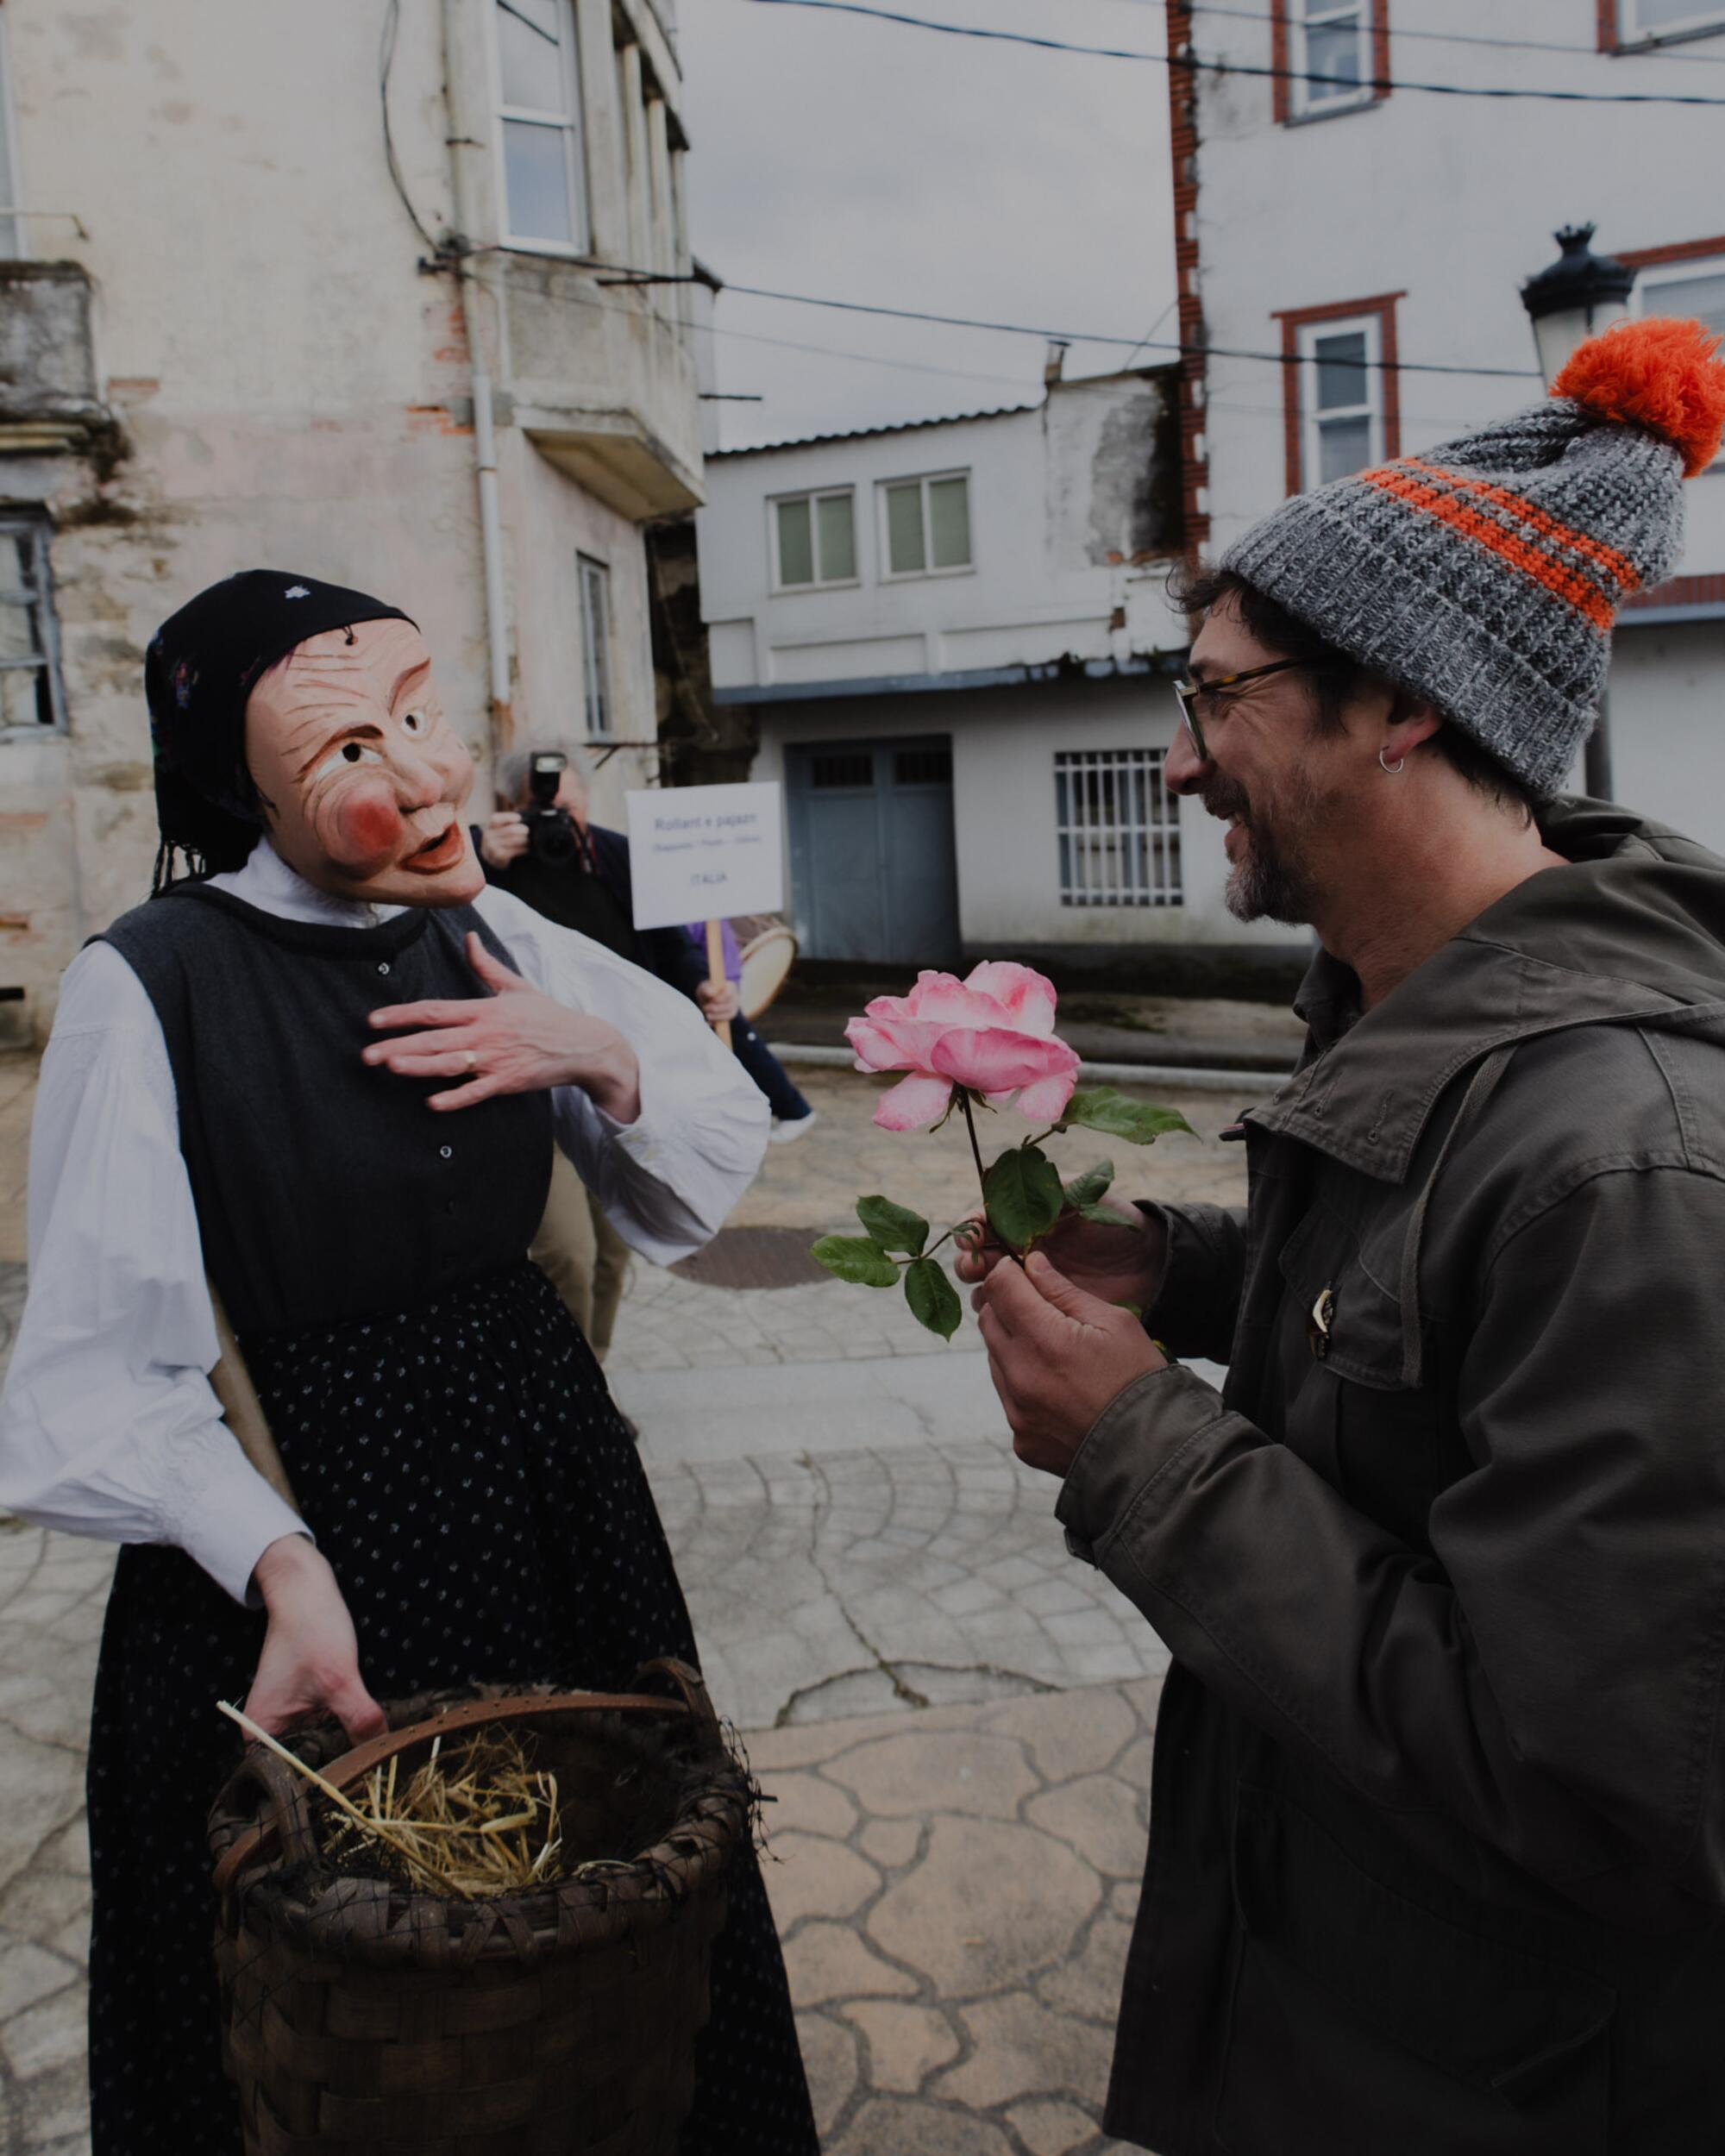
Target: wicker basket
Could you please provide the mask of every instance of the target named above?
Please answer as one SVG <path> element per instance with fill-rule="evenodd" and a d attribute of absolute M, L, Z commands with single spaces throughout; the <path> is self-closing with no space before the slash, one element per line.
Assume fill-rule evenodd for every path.
<path fill-rule="evenodd" d="M 641 1670 L 634 1693 L 468 1699 L 425 1717 L 425 1700 L 388 1709 L 392 1733 L 323 1765 L 317 1738 L 298 1746 L 337 1786 L 351 1785 L 395 1753 L 409 1771 L 435 1736 L 502 1721 L 532 1727 L 538 1760 L 557 1774 L 568 1838 L 587 1832 L 640 1853 L 598 1876 L 474 1900 L 439 1897 L 380 1878 L 343 1876 L 320 1861 L 302 1778 L 260 1747 L 249 1752 L 211 1814 L 225 2066 L 240 2093 L 247 2156 L 342 2150 L 344 2156 L 671 2156 L 693 2096 L 694 2037 L 706 2020 L 709 1947 L 724 1917 L 724 1865 L 750 1828 L 753 1785 L 727 1752 L 699 1679 L 682 1664 L 657 1662 Z"/>

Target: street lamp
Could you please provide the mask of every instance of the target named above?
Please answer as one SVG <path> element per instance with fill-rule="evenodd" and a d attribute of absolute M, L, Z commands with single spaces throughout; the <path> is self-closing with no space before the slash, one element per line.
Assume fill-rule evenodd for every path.
<path fill-rule="evenodd" d="M 1625 310 L 1635 282 L 1635 272 L 1613 258 L 1596 255 L 1590 247 L 1596 228 L 1589 223 L 1563 228 L 1554 235 L 1561 250 L 1559 260 L 1522 285 L 1521 297 L 1533 325 L 1540 367 L 1548 392 L 1577 348 Z M 1584 784 L 1591 798 L 1611 799 L 1612 786 L 1609 692 L 1602 690 L 1596 723 L 1584 749 Z"/>
<path fill-rule="evenodd" d="M 1614 317 L 1623 312 L 1634 285 L 1635 272 L 1613 258 L 1596 255 L 1590 246 L 1596 227 L 1590 223 L 1563 228 L 1555 235 L 1561 250 L 1559 259 L 1521 286 L 1521 300 L 1532 321 L 1540 365 L 1548 391 L 1578 345 L 1600 332 Z"/>

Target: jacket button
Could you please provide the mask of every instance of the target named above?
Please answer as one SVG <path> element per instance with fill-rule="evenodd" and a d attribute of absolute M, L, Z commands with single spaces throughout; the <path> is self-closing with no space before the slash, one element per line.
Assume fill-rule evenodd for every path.
<path fill-rule="evenodd" d="M 378 962 L 376 970 L 380 975 L 389 975 L 392 969 L 389 962 L 386 961 L 381 961 Z"/>
<path fill-rule="evenodd" d="M 453 1148 L 448 1144 L 441 1145 L 439 1150 L 441 1157 L 446 1160 L 450 1159 L 453 1154 Z"/>

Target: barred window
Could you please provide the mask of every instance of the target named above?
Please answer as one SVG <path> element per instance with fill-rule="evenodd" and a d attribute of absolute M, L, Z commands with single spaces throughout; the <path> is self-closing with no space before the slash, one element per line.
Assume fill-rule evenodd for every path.
<path fill-rule="evenodd" d="M 39 516 L 0 513 L 0 734 L 38 733 L 44 727 L 64 727 L 66 720 L 49 575 L 47 522 Z"/>
<path fill-rule="evenodd" d="M 1164 786 L 1164 750 L 1137 749 L 1057 752 L 1054 758 L 1061 904 L 1078 906 L 1149 906 L 1182 904 L 1178 801 Z"/>

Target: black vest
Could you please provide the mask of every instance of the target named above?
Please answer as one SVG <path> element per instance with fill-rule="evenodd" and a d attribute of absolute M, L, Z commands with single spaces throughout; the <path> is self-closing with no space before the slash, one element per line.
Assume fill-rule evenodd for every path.
<path fill-rule="evenodd" d="M 406 1079 L 361 1062 L 373 1009 L 429 998 L 462 1000 L 485 995 L 463 952 L 466 933 L 475 930 L 495 956 L 506 956 L 474 908 L 411 909 L 379 927 L 357 928 L 290 922 L 203 885 L 184 884 L 122 916 L 104 934 L 143 982 L 162 1028 L 178 1096 L 180 1147 L 188 1168 L 208 1269 L 238 1333 L 298 1332 L 404 1310 L 523 1257 L 543 1213 L 551 1164 L 551 1114 L 545 1094 L 505 1096 L 439 1115 L 427 1100 L 451 1081 Z"/>

